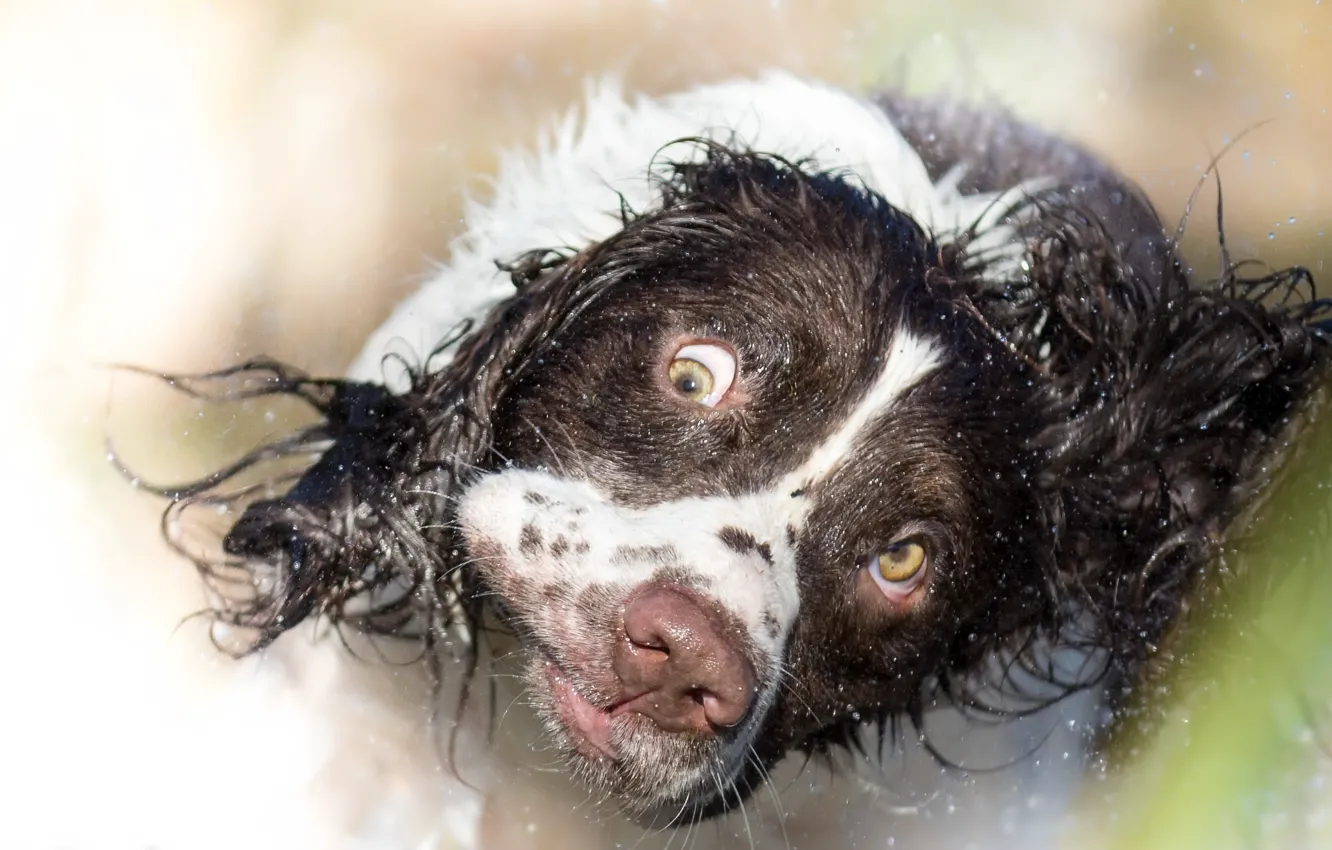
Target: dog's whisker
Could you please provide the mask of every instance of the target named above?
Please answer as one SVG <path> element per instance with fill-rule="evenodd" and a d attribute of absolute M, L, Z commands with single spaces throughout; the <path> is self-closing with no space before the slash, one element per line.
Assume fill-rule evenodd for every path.
<path fill-rule="evenodd" d="M 579 445 L 577 440 L 570 430 L 569 426 L 557 419 L 551 421 L 551 426 L 555 429 L 560 432 L 564 440 L 564 445 L 574 456 L 579 463 L 580 467 L 585 468 L 589 467 L 589 459 Z"/>
<path fill-rule="evenodd" d="M 552 462 L 562 477 L 569 477 L 567 472 L 556 450 L 542 430 L 525 415 L 520 415 L 520 419 L 528 426 L 530 430 L 546 447 Z"/>
<path fill-rule="evenodd" d="M 781 799 L 770 772 L 753 746 L 748 745 L 748 757 L 755 770 L 759 775 L 761 783 L 768 793 L 771 800 L 786 850 L 791 850 L 791 844 L 786 825 L 787 814 L 782 804 Z"/>

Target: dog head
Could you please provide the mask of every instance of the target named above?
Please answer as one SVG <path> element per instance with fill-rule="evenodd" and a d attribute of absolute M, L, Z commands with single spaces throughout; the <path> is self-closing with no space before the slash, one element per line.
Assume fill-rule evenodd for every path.
<path fill-rule="evenodd" d="M 443 369 L 416 368 L 404 393 L 347 381 L 312 381 L 276 364 L 251 364 L 252 392 L 300 395 L 323 413 L 322 422 L 175 496 L 175 511 L 215 489 L 237 469 L 271 456 L 310 453 L 317 459 L 288 492 L 250 504 L 224 539 L 225 559 L 200 561 L 224 622 L 251 630 L 260 646 L 314 614 L 433 642 L 493 614 L 519 637 L 526 655 L 527 687 L 551 737 L 583 780 L 637 812 L 698 816 L 731 807 L 782 754 L 847 742 L 863 724 L 918 717 L 942 696 L 966 702 L 1002 658 L 1039 672 L 1051 651 L 1070 646 L 1129 677 L 1170 625 L 1246 491 L 1265 474 L 1269 444 L 1315 381 L 1324 358 L 1320 301 L 1262 302 L 1266 288 L 1305 281 L 1301 275 L 1199 284 L 1189 280 L 1149 207 L 1124 185 L 1038 187 L 976 228 L 942 238 L 846 174 L 823 172 L 775 157 L 703 143 L 701 155 L 665 168 L 653 208 L 625 214 L 618 234 L 581 250 L 532 252 L 510 266 L 516 291 L 480 324 L 444 341 L 454 356 Z"/>

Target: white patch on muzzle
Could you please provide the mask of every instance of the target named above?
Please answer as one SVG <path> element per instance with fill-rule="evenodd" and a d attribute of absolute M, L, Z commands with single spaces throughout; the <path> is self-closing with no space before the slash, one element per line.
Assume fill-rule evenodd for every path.
<path fill-rule="evenodd" d="M 508 470 L 486 476 L 462 493 L 458 518 L 466 539 L 476 548 L 479 540 L 502 548 L 502 563 L 482 562 L 478 566 L 501 591 L 510 582 L 522 583 L 525 595 L 556 587 L 568 595 L 595 586 L 636 587 L 665 568 L 720 604 L 744 626 L 754 647 L 774 665 L 799 606 L 794 551 L 787 541 L 786 525 L 796 520 L 800 504 L 788 497 L 776 502 L 771 495 L 674 499 L 643 509 L 616 506 L 590 484 L 536 471 Z M 728 528 L 744 531 L 770 552 L 771 565 L 757 551 L 741 552 L 727 545 L 719 534 Z"/>

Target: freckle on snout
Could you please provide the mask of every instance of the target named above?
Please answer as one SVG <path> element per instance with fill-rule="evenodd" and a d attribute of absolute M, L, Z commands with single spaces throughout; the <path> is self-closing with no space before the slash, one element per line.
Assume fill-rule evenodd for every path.
<path fill-rule="evenodd" d="M 533 556 L 539 554 L 543 547 L 543 540 L 539 530 L 534 524 L 529 523 L 524 525 L 521 531 L 519 541 L 519 549 L 524 555 Z"/>
<path fill-rule="evenodd" d="M 731 526 L 726 526 L 717 531 L 717 537 L 729 548 L 741 554 L 745 554 L 758 548 L 758 543 L 755 537 L 745 530 Z"/>
<path fill-rule="evenodd" d="M 556 558 L 559 558 L 569 550 L 570 545 L 567 537 L 561 534 L 556 537 L 552 542 L 549 550 L 551 555 Z"/>

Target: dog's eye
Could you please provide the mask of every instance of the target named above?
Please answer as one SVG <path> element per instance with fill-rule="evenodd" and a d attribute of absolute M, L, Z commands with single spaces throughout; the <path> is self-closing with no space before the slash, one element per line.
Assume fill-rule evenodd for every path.
<path fill-rule="evenodd" d="M 668 368 L 668 375 L 673 388 L 687 399 L 708 407 L 713 407 L 725 397 L 735 377 L 736 363 L 734 355 L 725 347 L 713 344 L 690 344 L 677 351 Z"/>
<path fill-rule="evenodd" d="M 881 589 L 890 599 L 899 600 L 905 598 L 918 584 L 924 575 L 927 562 L 927 554 L 923 545 L 915 539 L 905 539 L 890 546 L 871 560 L 869 567 L 872 576 Z"/>

